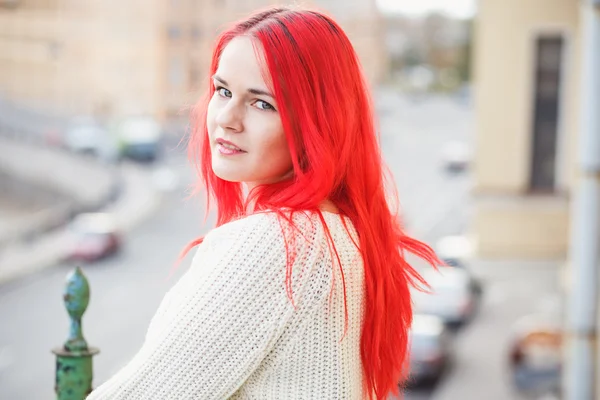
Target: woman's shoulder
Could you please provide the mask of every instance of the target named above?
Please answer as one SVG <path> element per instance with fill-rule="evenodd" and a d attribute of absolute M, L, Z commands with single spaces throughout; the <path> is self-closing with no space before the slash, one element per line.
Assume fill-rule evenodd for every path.
<path fill-rule="evenodd" d="M 303 275 L 305 280 L 314 275 L 328 278 L 330 269 L 317 267 L 330 263 L 336 257 L 332 251 L 332 243 L 335 247 L 335 252 L 351 265 L 359 254 L 355 231 L 349 219 L 338 214 L 328 213 L 296 212 L 292 213 L 260 212 L 224 224 L 212 230 L 199 248 L 191 268 L 202 270 L 218 268 L 228 268 L 228 264 L 237 266 L 229 273 L 236 274 L 244 268 L 287 276 L 287 266 L 291 264 L 302 266 L 294 271 Z"/>
<path fill-rule="evenodd" d="M 241 236 L 250 235 L 254 236 L 262 231 L 269 231 L 278 226 L 278 217 L 276 213 L 272 212 L 262 212 L 249 215 L 230 221 L 212 229 L 206 237 L 228 237 L 233 236 L 237 237 Z"/>
<path fill-rule="evenodd" d="M 269 210 L 255 213 L 224 224 L 213 229 L 205 238 L 210 241 L 217 240 L 221 242 L 225 240 L 241 241 L 247 238 L 267 240 L 288 239 L 300 236 L 313 241 L 323 236 L 325 229 L 318 213 L 310 211 L 293 211 L 286 210 L 279 212 Z M 328 229 L 332 233 L 345 228 L 342 219 L 346 220 L 346 225 L 352 225 L 347 218 L 330 212 L 322 212 L 323 218 Z"/>
<path fill-rule="evenodd" d="M 286 212 L 281 214 L 273 211 L 265 211 L 252 214 L 233 220 L 211 230 L 207 236 L 213 239 L 217 238 L 221 239 L 228 238 L 234 238 L 239 239 L 248 236 L 256 237 L 268 233 L 281 231 L 281 223 L 290 218 L 290 214 Z M 304 227 L 306 218 L 301 219 L 297 216 L 293 216 L 294 224 Z"/>
<path fill-rule="evenodd" d="M 323 256 L 326 245 L 322 231 L 314 217 L 308 213 L 279 213 L 270 211 L 268 212 L 259 212 L 226 223 L 210 231 L 205 237 L 203 242 L 198 248 L 193 264 L 197 264 L 209 259 L 225 259 L 236 258 L 236 263 L 244 262 L 253 264 L 253 260 L 285 260 L 290 250 L 295 255 L 311 256 L 319 258 Z"/>

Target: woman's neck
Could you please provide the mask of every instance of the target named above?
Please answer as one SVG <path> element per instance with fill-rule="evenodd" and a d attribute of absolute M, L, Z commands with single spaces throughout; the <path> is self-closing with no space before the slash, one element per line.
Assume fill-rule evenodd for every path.
<path fill-rule="evenodd" d="M 328 199 L 324 201 L 319 205 L 319 209 L 322 211 L 329 212 L 337 214 L 339 214 L 339 210 L 335 204 L 330 200 L 329 201 Z"/>
<path fill-rule="evenodd" d="M 339 214 L 339 210 L 335 204 L 331 200 L 327 199 L 320 203 L 318 207 L 321 211 Z M 252 187 L 247 184 L 243 185 L 243 193 L 244 197 L 247 197 Z M 248 212 L 252 214 L 255 210 L 255 204 L 253 200 L 248 206 Z"/>

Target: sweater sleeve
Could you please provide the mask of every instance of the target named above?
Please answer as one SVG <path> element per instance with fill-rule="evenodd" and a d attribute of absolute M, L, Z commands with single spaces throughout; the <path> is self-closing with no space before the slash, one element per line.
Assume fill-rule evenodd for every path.
<path fill-rule="evenodd" d="M 122 370 L 93 392 L 87 400 L 124 399 L 225 399 L 233 395 L 272 349 L 295 311 L 286 289 L 286 243 L 277 217 L 272 214 L 258 214 L 216 229 L 205 240 L 198 250 L 188 271 L 166 295 L 151 322 L 142 348 Z M 316 230 L 306 230 L 306 224 L 297 224 L 305 227 L 292 237 L 296 238 L 289 249 L 293 260 L 292 295 L 296 305 L 309 286 L 309 277 L 322 255 L 314 244 Z"/>

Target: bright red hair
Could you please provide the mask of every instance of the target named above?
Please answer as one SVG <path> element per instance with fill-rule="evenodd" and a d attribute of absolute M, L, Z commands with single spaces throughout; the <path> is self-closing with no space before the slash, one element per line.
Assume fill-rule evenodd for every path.
<path fill-rule="evenodd" d="M 223 48 L 234 38 L 241 35 L 252 37 L 264 57 L 266 68 L 265 74 L 276 99 L 293 162 L 294 178 L 285 181 L 256 187 L 245 199 L 240 183 L 228 182 L 217 177 L 212 170 L 206 119 L 207 104 L 215 90 L 210 84 L 206 98 L 195 107 L 188 153 L 200 176 L 196 192 L 206 189 L 207 209 L 213 201 L 217 206 L 217 226 L 257 211 L 274 210 L 283 216 L 283 210 L 320 212 L 319 205 L 326 200 L 332 201 L 342 214 L 350 218 L 359 236 L 358 246 L 364 262 L 366 306 L 361 341 L 361 355 L 367 398 L 385 400 L 390 393 L 398 394 L 398 389 L 407 379 L 409 329 L 412 321 L 410 285 L 425 284 L 420 276 L 405 260 L 406 252 L 414 253 L 436 267 L 440 262 L 430 247 L 408 236 L 403 232 L 397 210 L 392 210 L 386 195 L 386 188 L 396 195 L 395 187 L 382 160 L 371 99 L 357 56 L 347 36 L 331 18 L 319 12 L 304 9 L 272 8 L 257 13 L 235 24 L 218 36 L 210 67 L 210 76 L 215 74 Z M 185 251 L 202 242 L 201 238 L 191 243 Z"/>

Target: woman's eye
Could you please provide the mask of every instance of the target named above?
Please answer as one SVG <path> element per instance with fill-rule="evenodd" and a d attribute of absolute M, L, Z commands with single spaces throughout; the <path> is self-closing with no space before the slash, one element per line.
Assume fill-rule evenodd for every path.
<path fill-rule="evenodd" d="M 216 90 L 217 93 L 222 97 L 230 98 L 231 97 L 231 93 L 228 89 L 221 87 L 217 87 Z"/>
<path fill-rule="evenodd" d="M 257 100 L 257 102 L 255 103 L 257 107 L 258 108 L 262 110 L 275 110 L 275 108 L 270 104 L 262 100 Z"/>

